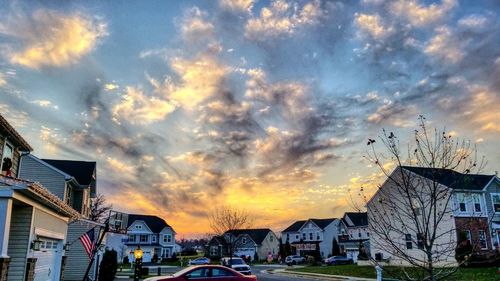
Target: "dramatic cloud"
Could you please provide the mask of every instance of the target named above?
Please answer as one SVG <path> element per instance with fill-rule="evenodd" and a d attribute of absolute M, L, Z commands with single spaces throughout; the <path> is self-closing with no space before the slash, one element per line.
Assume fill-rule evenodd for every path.
<path fill-rule="evenodd" d="M 302 8 L 298 9 L 295 3 L 293 3 L 281 0 L 276 0 L 271 3 L 271 6 L 262 8 L 260 12 L 260 16 L 249 19 L 245 27 L 247 37 L 252 39 L 259 40 L 268 37 L 290 36 L 299 30 L 300 28 L 317 24 L 322 14 L 322 11 L 320 7 L 320 1 L 317 0 L 306 3 Z"/>
<path fill-rule="evenodd" d="M 106 28 L 106 24 L 101 21 L 92 18 L 84 14 L 76 13 L 69 15 L 50 10 L 42 9 L 34 11 L 30 16 L 19 12 L 10 14 L 0 21 L 0 33 L 14 39 L 14 43 L 8 45 L 7 49 L 3 54 L 9 57 L 10 62 L 28 67 L 37 69 L 43 66 L 62 66 L 78 62 L 80 58 L 93 50 L 99 39 L 107 35 Z"/>
<path fill-rule="evenodd" d="M 355 23 L 360 29 L 361 35 L 366 34 L 377 40 L 383 39 L 389 35 L 392 31 L 392 28 L 383 26 L 380 16 L 376 15 L 358 14 L 355 19 Z"/>
<path fill-rule="evenodd" d="M 428 6 L 425 6 L 419 3 L 419 1 L 415 0 L 403 1 L 405 0 L 398 0 L 391 4 L 391 11 L 396 15 L 402 16 L 408 20 L 408 22 L 415 26 L 423 26 L 431 24 L 439 21 L 448 14 L 451 9 L 458 5 L 456 0 L 443 0 L 440 6 L 434 3 Z"/>
<path fill-rule="evenodd" d="M 255 0 L 220 0 L 219 3 L 222 8 L 226 10 L 237 12 L 250 12 L 255 2 Z"/>
<path fill-rule="evenodd" d="M 425 53 L 451 63 L 456 63 L 463 59 L 464 53 L 459 49 L 460 43 L 455 40 L 451 32 L 447 27 L 444 26 L 436 29 L 436 34 L 429 42 L 425 48 Z"/>

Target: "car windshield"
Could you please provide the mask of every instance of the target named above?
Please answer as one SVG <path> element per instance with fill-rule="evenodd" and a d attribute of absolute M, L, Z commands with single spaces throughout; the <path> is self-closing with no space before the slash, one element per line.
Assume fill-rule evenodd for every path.
<path fill-rule="evenodd" d="M 228 264 L 235 265 L 245 264 L 242 259 L 232 259 L 232 262 L 231 259 L 228 259 L 227 262 Z"/>

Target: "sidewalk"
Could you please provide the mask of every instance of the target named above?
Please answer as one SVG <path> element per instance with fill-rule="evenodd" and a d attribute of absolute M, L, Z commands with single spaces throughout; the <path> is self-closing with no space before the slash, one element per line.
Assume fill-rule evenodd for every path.
<path fill-rule="evenodd" d="M 316 273 L 296 272 L 288 271 L 285 269 L 277 269 L 270 272 L 268 273 L 274 274 L 285 275 L 294 276 L 315 277 L 322 280 L 338 281 L 342 280 L 343 281 L 376 281 L 376 279 L 357 277 L 346 276 L 338 275 L 333 275 Z"/>

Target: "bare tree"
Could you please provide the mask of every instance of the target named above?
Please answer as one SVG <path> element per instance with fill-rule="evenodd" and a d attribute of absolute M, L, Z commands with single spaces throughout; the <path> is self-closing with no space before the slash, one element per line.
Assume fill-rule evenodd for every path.
<path fill-rule="evenodd" d="M 376 165 L 387 178 L 385 182 L 367 203 L 371 240 L 371 249 L 387 253 L 410 265 L 421 269 L 417 276 L 409 274 L 405 268 L 400 268 L 403 275 L 397 277 L 409 280 L 442 280 L 457 271 L 457 263 L 454 259 L 457 242 L 457 233 L 449 222 L 453 217 L 454 205 L 452 199 L 453 189 L 457 189 L 464 185 L 463 179 L 474 170 L 478 170 L 483 167 L 484 161 L 477 161 L 475 148 L 470 142 L 456 139 L 444 131 L 427 131 L 425 117 L 419 116 L 419 129 L 414 131 L 413 140 L 406 149 L 402 150 L 397 136 L 392 132 L 383 131 L 379 139 L 384 148 L 384 152 L 379 152 L 375 147 L 376 140 L 368 139 L 369 148 L 366 158 Z M 442 178 L 449 176 L 450 183 L 442 185 Z M 396 166 L 394 170 L 388 168 Z"/>
<path fill-rule="evenodd" d="M 112 208 L 112 204 L 106 204 L 106 200 L 103 194 L 97 194 L 96 197 L 91 199 L 91 207 L 90 220 L 103 223 L 106 221 L 109 212 Z"/>
<path fill-rule="evenodd" d="M 215 235 L 224 236 L 229 245 L 229 253 L 232 258 L 234 251 L 235 241 L 236 237 L 230 233 L 230 231 L 240 229 L 244 229 L 251 228 L 255 220 L 254 216 L 244 209 L 240 209 L 235 207 L 227 206 L 222 206 L 215 209 L 209 214 L 209 220 L 210 226 L 213 231 Z"/>

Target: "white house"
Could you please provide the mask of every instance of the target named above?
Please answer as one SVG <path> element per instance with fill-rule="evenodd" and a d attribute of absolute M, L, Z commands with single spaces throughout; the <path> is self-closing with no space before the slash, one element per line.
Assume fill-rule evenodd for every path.
<path fill-rule="evenodd" d="M 109 235 L 106 242 L 106 247 L 111 248 L 117 251 L 119 262 L 122 262 L 124 257 L 127 257 L 131 263 L 134 259 L 133 251 L 139 247 L 143 250 L 143 262 L 151 262 L 155 254 L 159 260 L 166 258 L 170 258 L 175 251 L 175 232 L 173 228 L 166 223 L 163 219 L 156 216 L 149 215 L 129 214 L 128 219 L 127 235 L 117 234 Z"/>
<path fill-rule="evenodd" d="M 444 266 L 456 264 L 454 248 L 462 236 L 469 240 L 476 253 L 485 253 L 492 250 L 490 231 L 488 224 L 488 213 L 485 195 L 485 188 L 495 176 L 463 174 L 452 170 L 403 166 L 396 168 L 367 204 L 370 240 L 371 254 L 375 259 L 390 259 L 393 264 L 409 265 L 407 261 L 401 257 L 401 253 L 425 263 L 426 257 L 423 246 L 424 234 L 418 233 L 415 220 L 409 218 L 416 217 L 419 224 L 428 226 L 431 231 L 435 230 L 436 236 L 434 251 L 436 266 Z M 434 197 L 439 199 L 436 204 L 436 214 L 443 217 L 434 229 L 433 223 L 424 223 L 425 214 L 429 212 L 429 203 L 431 199 L 426 191 L 435 190 L 430 187 L 434 187 L 438 195 Z M 404 181 L 412 184 L 411 193 L 420 194 L 409 201 L 408 196 L 402 194 L 398 185 Z M 385 229 L 382 222 L 391 222 L 390 229 Z M 396 252 L 391 245 L 399 246 Z M 446 198 L 450 198 L 450 203 L 446 204 Z"/>
<path fill-rule="evenodd" d="M 341 220 L 339 227 L 340 231 L 338 241 L 341 252 L 346 253 L 347 257 L 351 258 L 356 262 L 358 257 L 359 251 L 360 243 L 362 243 L 367 253 L 369 252 L 369 236 L 370 234 L 368 230 L 368 217 L 366 212 L 346 212 Z"/>
<path fill-rule="evenodd" d="M 340 220 L 336 218 L 328 218 L 324 219 L 312 219 L 297 221 L 282 231 L 281 235 L 283 243 L 290 242 L 291 247 L 295 249 L 297 254 L 302 255 L 315 251 L 316 245 L 319 245 L 319 252 L 322 257 L 326 257 L 332 253 L 332 248 L 333 238 L 337 239 L 338 235 Z"/>

